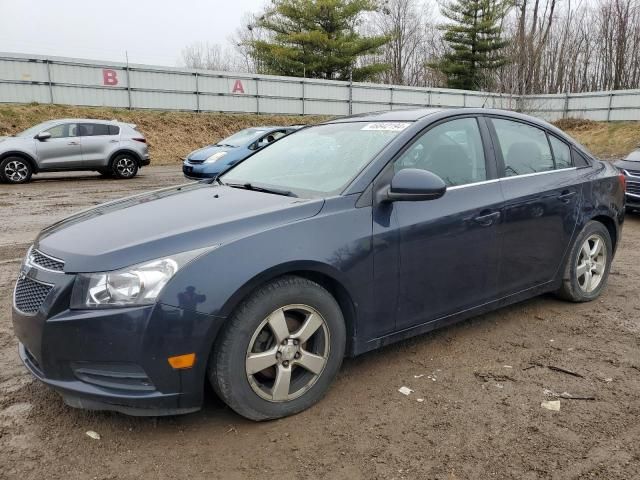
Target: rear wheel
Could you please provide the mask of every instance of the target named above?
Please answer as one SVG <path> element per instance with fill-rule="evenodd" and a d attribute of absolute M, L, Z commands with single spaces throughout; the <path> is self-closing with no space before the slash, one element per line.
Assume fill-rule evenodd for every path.
<path fill-rule="evenodd" d="M 611 264 L 613 252 L 611 238 L 608 230 L 602 223 L 595 221 L 590 221 L 579 234 L 569 254 L 563 277 L 563 284 L 557 293 L 561 298 L 575 302 L 584 302 L 594 300 L 599 296 L 606 284 Z"/>
<path fill-rule="evenodd" d="M 19 184 L 28 182 L 31 178 L 33 171 L 30 162 L 21 157 L 6 157 L 0 164 L 0 179 L 8 183 Z"/>
<path fill-rule="evenodd" d="M 111 166 L 111 170 L 114 176 L 121 179 L 126 179 L 133 178 L 137 174 L 138 168 L 138 164 L 137 159 L 133 157 L 133 155 L 127 153 L 123 153 L 116 156 L 112 161 Z"/>
<path fill-rule="evenodd" d="M 315 282 L 299 277 L 290 276 L 281 278 L 262 287 L 241 304 L 218 338 L 210 360 L 209 377 L 213 387 L 222 400 L 240 415 L 253 420 L 275 419 L 297 413 L 311 406 L 322 398 L 337 374 L 344 355 L 346 332 L 342 312 L 332 295 Z"/>

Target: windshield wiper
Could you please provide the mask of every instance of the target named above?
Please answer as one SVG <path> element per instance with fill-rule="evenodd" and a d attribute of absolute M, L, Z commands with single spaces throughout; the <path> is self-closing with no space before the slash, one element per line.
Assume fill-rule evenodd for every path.
<path fill-rule="evenodd" d="M 269 188 L 257 186 L 250 183 L 224 183 L 219 180 L 220 184 L 228 186 L 233 188 L 237 188 L 255 191 L 274 194 L 293 197 L 297 197 L 297 195 L 290 191 L 282 190 L 273 188 Z"/>

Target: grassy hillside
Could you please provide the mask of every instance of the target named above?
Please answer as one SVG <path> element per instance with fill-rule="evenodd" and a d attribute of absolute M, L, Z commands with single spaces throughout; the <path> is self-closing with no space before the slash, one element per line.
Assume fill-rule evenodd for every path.
<path fill-rule="evenodd" d="M 238 114 L 219 114 L 151 111 L 82 107 L 55 105 L 28 104 L 30 105 L 0 105 L 0 136 L 14 134 L 42 121 L 58 118 L 78 118 L 113 119 L 138 125 L 138 129 L 145 134 L 150 146 L 152 165 L 160 165 L 177 164 L 183 156 L 195 149 L 215 142 L 244 128 L 261 125 L 285 125 L 314 123 L 323 120 L 323 117 L 278 116 Z"/>
<path fill-rule="evenodd" d="M 82 118 L 115 119 L 130 123 L 135 123 L 146 136 L 150 144 L 152 164 L 163 165 L 179 163 L 180 158 L 196 148 L 215 142 L 243 128 L 261 125 L 285 125 L 315 123 L 323 120 L 327 117 L 273 116 L 265 115 L 227 114 L 149 111 L 50 105 L 31 104 L 29 105 L 0 105 L 0 136 L 13 134 L 45 120 L 56 118 Z M 586 146 L 595 154 L 603 158 L 614 158 L 624 156 L 640 144 L 640 122 L 615 122 L 607 123 L 576 119 L 567 119 L 555 123 Z"/>
<path fill-rule="evenodd" d="M 631 151 L 640 146 L 640 122 L 636 121 L 604 122 L 596 122 L 587 120 L 575 119 L 566 119 L 555 122 L 556 125 L 572 136 L 585 146 L 596 155 L 602 158 L 607 159 L 624 157 Z"/>

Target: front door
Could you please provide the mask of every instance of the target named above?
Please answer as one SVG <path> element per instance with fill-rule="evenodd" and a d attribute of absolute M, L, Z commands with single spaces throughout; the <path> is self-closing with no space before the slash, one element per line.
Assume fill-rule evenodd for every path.
<path fill-rule="evenodd" d="M 502 295 L 512 294 L 553 280 L 561 268 L 575 229 L 582 193 L 577 183 L 577 172 L 572 163 L 569 146 L 558 138 L 533 125 L 506 119 L 494 118 L 489 120 L 495 144 L 499 169 L 503 171 L 500 183 L 505 199 L 505 216 L 500 232 L 503 244 L 502 266 L 500 276 L 500 290 Z"/>
<path fill-rule="evenodd" d="M 82 156 L 81 139 L 78 133 L 78 126 L 74 123 L 63 123 L 50 128 L 46 132 L 50 133 L 51 137 L 42 141 L 36 139 L 36 147 L 38 158 L 38 162 L 41 169 L 70 169 L 78 167 L 82 164 Z"/>
<path fill-rule="evenodd" d="M 496 295 L 500 256 L 500 244 L 498 235 L 503 199 L 496 173 L 493 156 L 483 140 L 481 129 L 488 140 L 487 128 L 474 117 L 465 117 L 443 122 L 428 129 L 393 163 L 393 173 L 405 168 L 416 168 L 428 170 L 441 177 L 448 186 L 445 195 L 437 200 L 396 202 L 376 205 L 374 215 L 374 238 L 386 238 L 388 243 L 392 233 L 397 243 L 397 301 L 395 305 L 396 330 L 411 328 L 485 303 Z M 374 259 L 379 277 L 381 269 L 393 269 L 390 261 L 391 251 L 386 248 L 385 257 Z"/>

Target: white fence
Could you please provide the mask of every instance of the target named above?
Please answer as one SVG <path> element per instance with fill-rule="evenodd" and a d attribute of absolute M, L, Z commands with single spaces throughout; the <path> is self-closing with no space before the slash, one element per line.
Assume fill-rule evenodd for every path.
<path fill-rule="evenodd" d="M 561 95 L 518 96 L 435 88 L 422 88 L 231 73 L 118 63 L 80 59 L 0 53 L 0 103 L 47 103 L 141 109 L 179 110 L 201 112 L 235 112 L 265 114 L 326 115 L 344 115 L 375 111 L 429 106 L 440 107 L 481 107 L 520 110 L 551 120 L 569 116 L 602 120 L 640 120 L 640 91 L 624 91 Z"/>

